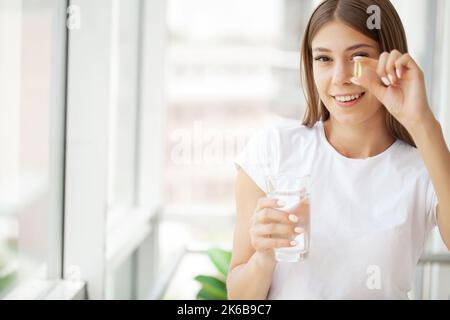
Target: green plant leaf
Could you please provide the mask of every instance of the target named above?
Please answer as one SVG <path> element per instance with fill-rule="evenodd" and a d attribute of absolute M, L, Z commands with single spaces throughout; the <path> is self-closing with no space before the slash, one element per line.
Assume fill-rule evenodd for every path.
<path fill-rule="evenodd" d="M 3 277 L 0 277 L 0 293 L 11 285 L 16 279 L 16 273 L 14 272 L 15 273 L 10 273 L 7 275 Z"/>
<path fill-rule="evenodd" d="M 216 297 L 215 297 L 207 292 L 207 291 L 202 288 L 198 293 L 196 297 L 197 300 L 217 300 Z"/>
<path fill-rule="evenodd" d="M 201 295 L 210 297 L 210 300 L 227 300 L 227 295 L 226 286 L 225 282 L 221 280 L 211 276 L 203 275 L 199 275 L 194 278 L 203 286 L 201 291 L 205 292 Z"/>
<path fill-rule="evenodd" d="M 232 252 L 217 248 L 213 248 L 213 249 L 208 250 L 207 254 L 219 272 L 220 272 L 226 279 L 231 259 L 231 253 Z"/>

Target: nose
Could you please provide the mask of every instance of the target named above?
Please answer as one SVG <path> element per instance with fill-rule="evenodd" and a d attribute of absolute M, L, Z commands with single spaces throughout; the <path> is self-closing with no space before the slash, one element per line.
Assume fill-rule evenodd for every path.
<path fill-rule="evenodd" d="M 338 85 L 347 84 L 351 84 L 350 79 L 352 76 L 353 65 L 352 62 L 346 61 L 337 61 L 335 64 L 333 71 L 333 84 Z"/>

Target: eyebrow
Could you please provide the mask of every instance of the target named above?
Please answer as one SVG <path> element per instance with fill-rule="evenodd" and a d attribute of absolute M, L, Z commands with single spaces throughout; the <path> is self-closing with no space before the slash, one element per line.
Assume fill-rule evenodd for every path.
<path fill-rule="evenodd" d="M 345 49 L 345 51 L 349 51 L 357 49 L 366 47 L 376 49 L 374 46 L 368 44 L 364 44 L 363 43 L 359 44 L 356 44 L 349 47 Z M 313 49 L 313 51 L 326 52 L 331 52 L 331 50 L 326 48 L 321 47 L 317 47 Z"/>

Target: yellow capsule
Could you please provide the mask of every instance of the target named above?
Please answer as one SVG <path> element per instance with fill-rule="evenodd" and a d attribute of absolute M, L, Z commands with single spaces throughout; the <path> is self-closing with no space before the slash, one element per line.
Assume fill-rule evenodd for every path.
<path fill-rule="evenodd" d="M 354 68 L 353 73 L 354 77 L 360 77 L 362 73 L 362 69 L 361 62 L 359 60 L 355 60 L 354 63 Z"/>

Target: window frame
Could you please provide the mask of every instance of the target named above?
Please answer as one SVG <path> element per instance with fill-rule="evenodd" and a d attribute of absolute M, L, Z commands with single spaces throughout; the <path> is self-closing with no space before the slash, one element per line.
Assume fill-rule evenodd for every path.
<path fill-rule="evenodd" d="M 81 280 L 87 281 L 86 299 L 112 299 L 114 295 L 114 273 L 121 264 L 133 258 L 134 284 L 132 298 L 142 299 L 149 296 L 156 274 L 153 265 L 157 258 L 157 241 L 158 217 L 162 200 L 162 171 L 164 147 L 162 135 L 165 109 L 164 103 L 163 64 L 165 40 L 165 1 L 140 1 L 140 20 L 139 65 L 137 123 L 136 133 L 137 137 L 135 181 L 135 204 L 121 208 L 108 208 L 108 159 L 111 155 L 108 144 L 111 106 L 114 86 L 110 78 L 115 69 L 113 53 L 115 42 L 114 14 L 118 7 L 118 0 L 71 0 L 70 4 L 81 8 L 82 21 L 80 29 L 69 32 L 68 58 L 67 138 L 65 208 L 65 227 L 64 274 L 68 277 L 72 269 L 79 270 Z M 95 176 L 95 180 L 89 178 Z"/>
<path fill-rule="evenodd" d="M 71 0 L 69 5 L 79 7 L 81 14 L 81 28 L 70 31 L 68 39 L 67 108 L 66 155 L 64 249 L 64 274 L 67 278 L 73 270 L 77 270 L 81 279 L 85 280 L 88 284 L 86 295 L 88 299 L 103 299 L 105 292 L 105 277 L 106 261 L 105 256 L 106 241 L 107 173 L 109 110 L 111 93 L 110 80 L 111 74 L 112 2 L 108 0 L 91 1 L 87 0 Z"/>
<path fill-rule="evenodd" d="M 5 300 L 18 299 L 41 299 L 49 293 L 65 284 L 61 279 L 63 264 L 63 220 L 64 202 L 65 138 L 66 96 L 66 81 L 67 31 L 65 27 L 66 21 L 67 0 L 51 2 L 52 6 L 51 53 L 50 87 L 49 116 L 49 169 L 49 211 L 47 217 L 48 228 L 50 232 L 46 235 L 47 246 L 45 264 L 36 270 L 30 277 L 19 283 L 5 296 Z M 30 4 L 25 1 L 21 3 L 23 16 L 30 8 Z M 78 287 L 83 288 L 85 283 L 80 282 Z"/>
<path fill-rule="evenodd" d="M 140 19 L 139 68 L 136 139 L 135 204 L 125 208 L 108 208 L 108 177 L 107 166 L 109 154 L 108 143 L 112 84 L 110 78 L 114 68 L 111 53 L 114 36 L 113 19 L 118 0 L 66 0 L 55 1 L 52 52 L 52 79 L 50 132 L 52 149 L 50 155 L 50 192 L 52 199 L 49 221 L 51 230 L 60 230 L 49 234 L 49 241 L 53 246 L 49 251 L 47 272 L 38 269 L 36 275 L 13 290 L 5 299 L 113 299 L 114 284 L 113 275 L 119 266 L 129 259 L 133 259 L 134 298 L 141 299 L 159 297 L 164 283 L 157 283 L 155 262 L 158 258 L 158 229 L 161 216 L 168 219 L 189 218 L 189 211 L 185 216 L 162 206 L 163 188 L 166 107 L 164 99 L 165 50 L 167 34 L 165 16 L 166 4 L 164 0 L 140 0 Z M 450 113 L 445 103 L 450 100 L 450 90 L 441 86 L 434 86 L 433 99 L 434 109 L 446 135 L 446 139 L 450 142 Z M 450 87 L 450 64 L 446 59 L 450 54 L 450 41 L 443 41 L 443 50 L 436 50 L 433 83 L 446 83 Z M 434 44 L 450 36 L 450 2 L 440 1 L 435 3 L 432 15 L 446 26 L 442 33 L 435 32 Z M 68 31 L 65 27 L 67 7 L 74 4 L 82 9 L 81 29 Z M 439 272 L 434 272 L 432 292 L 427 294 L 432 298 L 438 295 Z M 219 216 L 227 220 L 234 217 L 225 213 Z M 217 218 L 207 214 L 205 209 L 205 218 Z"/>

